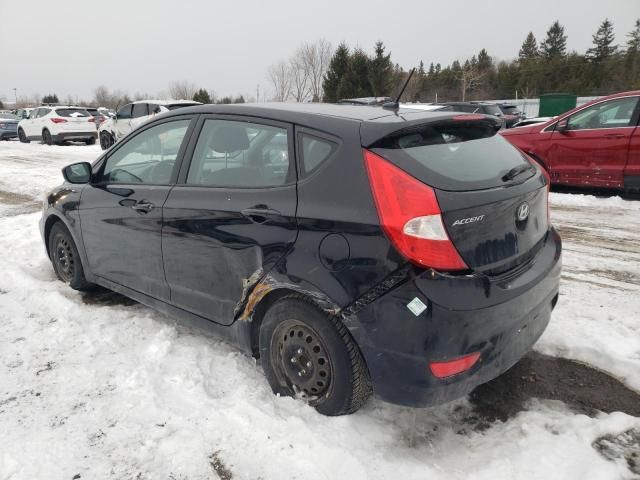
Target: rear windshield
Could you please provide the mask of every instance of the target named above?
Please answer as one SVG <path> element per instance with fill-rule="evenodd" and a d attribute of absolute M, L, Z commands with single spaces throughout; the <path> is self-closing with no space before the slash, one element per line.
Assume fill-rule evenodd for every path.
<path fill-rule="evenodd" d="M 496 105 L 484 105 L 484 112 L 491 115 L 502 115 L 502 112 L 500 108 Z"/>
<path fill-rule="evenodd" d="M 504 114 L 507 114 L 514 115 L 518 113 L 517 107 L 515 106 L 501 106 L 500 108 Z"/>
<path fill-rule="evenodd" d="M 397 132 L 380 140 L 370 147 L 371 150 L 386 158 L 421 181 L 438 189 L 453 191 L 477 190 L 503 186 L 512 181 L 520 182 L 533 175 L 533 169 L 519 175 L 511 181 L 502 178 L 514 168 L 530 164 L 526 158 L 502 136 L 497 134 L 492 123 L 484 120 L 465 121 L 449 120 L 441 122 L 427 124 Z"/>
<path fill-rule="evenodd" d="M 65 108 L 61 109 L 57 109 L 55 110 L 58 115 L 62 117 L 88 117 L 91 115 L 84 109 Z"/>

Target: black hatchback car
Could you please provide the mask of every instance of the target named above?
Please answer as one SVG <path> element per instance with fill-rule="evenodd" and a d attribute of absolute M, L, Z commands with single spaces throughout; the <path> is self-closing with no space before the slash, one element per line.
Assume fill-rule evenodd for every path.
<path fill-rule="evenodd" d="M 545 171 L 502 138 L 484 115 L 322 104 L 193 106 L 164 114 L 137 129 L 91 164 L 78 162 L 63 169 L 66 182 L 48 194 L 40 227 L 56 275 L 79 291 L 99 285 L 218 333 L 260 360 L 274 393 L 302 397 L 324 415 L 338 415 L 356 411 L 372 393 L 387 401 L 414 406 L 433 405 L 463 396 L 480 384 L 500 375 L 527 353 L 545 329 L 558 297 L 562 242 L 548 220 L 548 180 Z"/>

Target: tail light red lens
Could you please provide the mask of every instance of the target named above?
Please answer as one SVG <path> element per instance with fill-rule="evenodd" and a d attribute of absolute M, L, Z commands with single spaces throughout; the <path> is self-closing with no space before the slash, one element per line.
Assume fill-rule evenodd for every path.
<path fill-rule="evenodd" d="M 438 378 L 446 378 L 466 371 L 472 368 L 480 358 L 480 352 L 475 352 L 449 361 L 437 362 L 431 362 L 429 365 L 431 371 L 434 376 Z"/>
<path fill-rule="evenodd" d="M 63 123 L 67 122 L 67 120 L 62 118 L 58 118 L 54 117 L 55 118 L 51 118 L 51 121 L 56 124 Z"/>
<path fill-rule="evenodd" d="M 433 189 L 371 151 L 364 150 L 365 162 L 375 203 L 383 230 L 396 249 L 411 262 L 417 265 L 447 271 L 464 270 L 468 269 L 448 236 L 442 221 L 441 212 Z"/>
<path fill-rule="evenodd" d="M 88 122 L 94 122 L 94 123 L 96 122 L 96 118 L 94 117 L 89 117 Z"/>

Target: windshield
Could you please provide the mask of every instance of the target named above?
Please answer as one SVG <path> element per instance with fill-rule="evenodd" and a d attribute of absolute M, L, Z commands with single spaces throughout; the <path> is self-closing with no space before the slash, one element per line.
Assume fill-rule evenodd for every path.
<path fill-rule="evenodd" d="M 501 116 L 502 114 L 501 108 L 496 105 L 485 105 L 484 108 L 485 113 L 492 115 L 499 116 Z"/>
<path fill-rule="evenodd" d="M 0 118 L 5 119 L 13 119 L 18 120 L 19 118 L 18 116 L 8 113 L 0 113 Z"/>
<path fill-rule="evenodd" d="M 503 177 L 514 168 L 530 164 L 522 154 L 505 139 L 501 135 L 497 135 L 493 123 L 485 120 L 467 121 L 448 120 L 443 122 L 431 123 L 395 133 L 382 139 L 371 147 L 373 151 L 386 158 L 413 176 L 427 184 L 443 190 L 460 191 L 485 189 L 504 185 Z M 533 174 L 533 169 L 531 174 L 525 177 L 519 175 L 518 180 L 527 178 Z"/>

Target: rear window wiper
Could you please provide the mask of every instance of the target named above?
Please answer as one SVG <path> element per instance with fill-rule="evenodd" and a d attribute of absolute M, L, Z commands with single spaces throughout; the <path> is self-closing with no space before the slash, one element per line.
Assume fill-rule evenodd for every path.
<path fill-rule="evenodd" d="M 502 177 L 502 181 L 506 182 L 512 180 L 519 175 L 531 169 L 533 167 L 529 164 L 522 164 L 518 166 L 511 169 Z"/>

